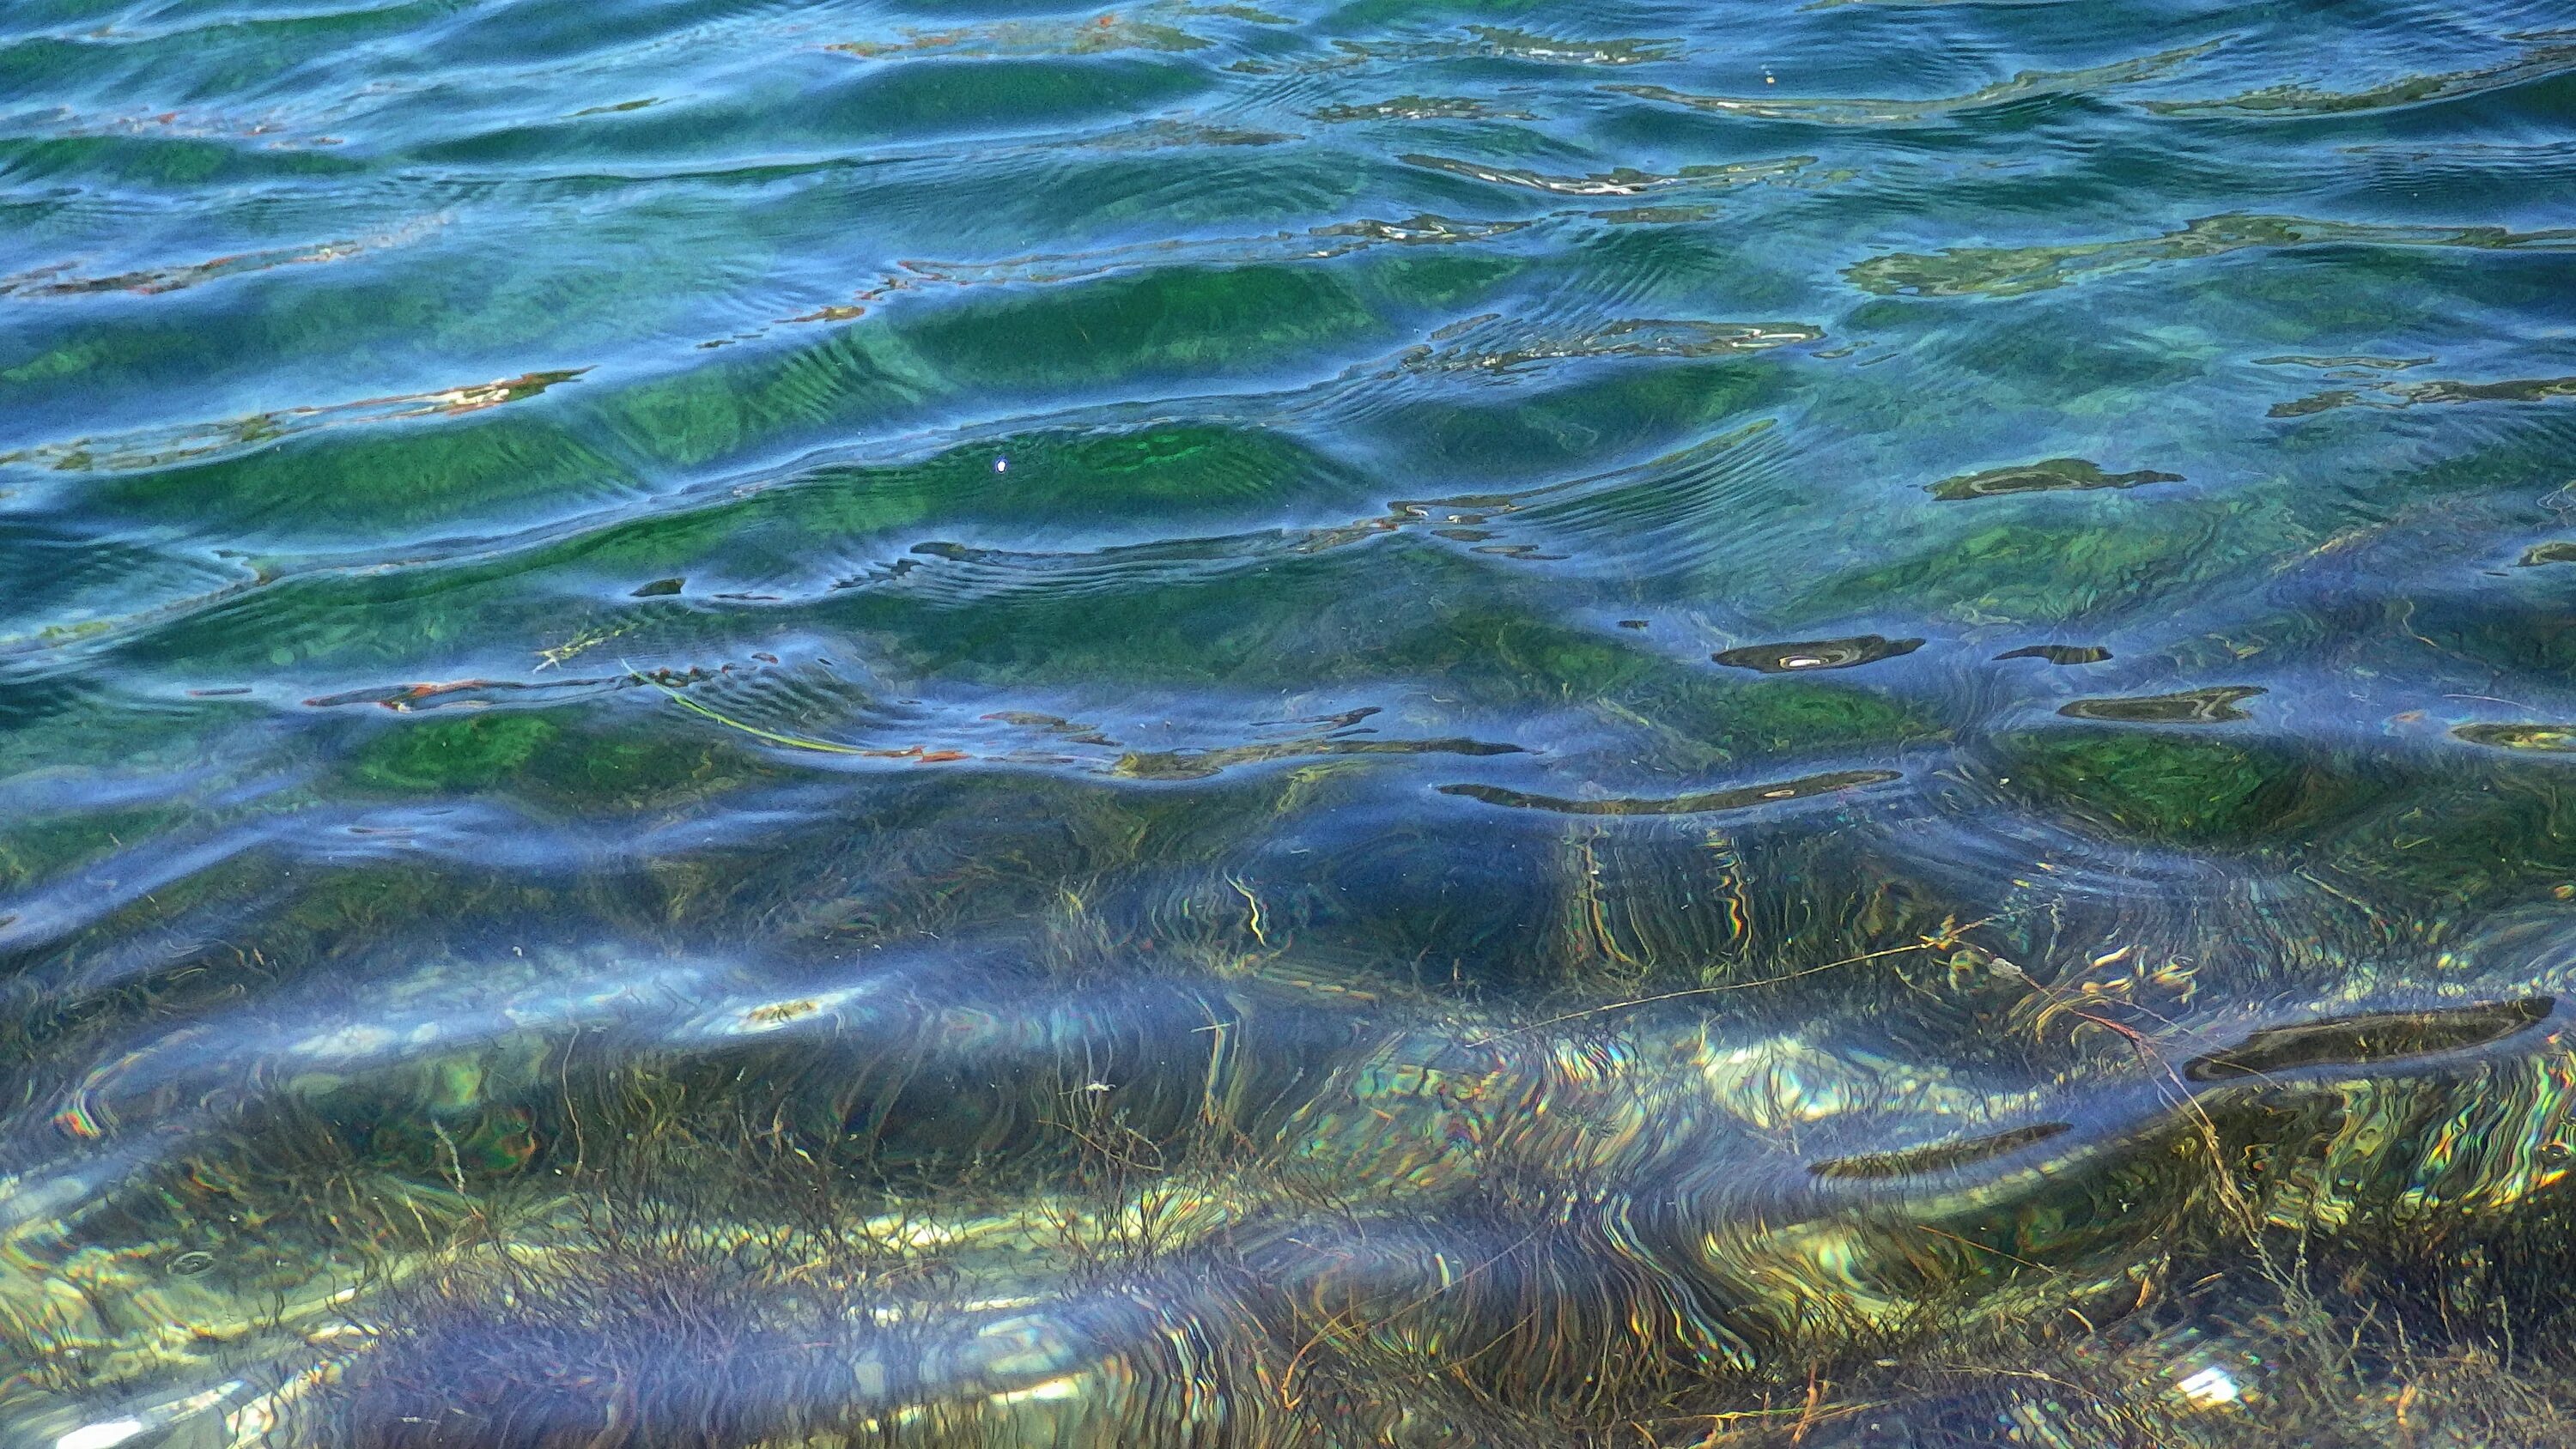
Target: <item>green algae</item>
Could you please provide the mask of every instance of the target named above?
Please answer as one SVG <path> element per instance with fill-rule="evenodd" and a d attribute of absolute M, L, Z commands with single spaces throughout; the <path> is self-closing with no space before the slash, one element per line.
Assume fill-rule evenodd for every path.
<path fill-rule="evenodd" d="M 512 777 L 561 733 L 560 727 L 538 716 L 522 714 L 486 714 L 394 726 L 356 766 L 360 779 L 377 786 L 410 791 L 479 790 L 489 788 Z"/>
<path fill-rule="evenodd" d="M 2188 598 L 2227 574 L 2230 562 L 2207 545 L 2216 536 L 2247 553 L 2293 545 L 2303 530 L 2283 502 L 2257 493 L 2214 502 L 2148 506 L 2135 527 L 2122 515 L 2098 520 L 2026 516 L 1973 529 L 1927 528 L 1884 551 L 1887 559 L 1856 564 L 1805 585 L 1796 601 L 1800 615 L 1875 610 L 1900 597 L 1927 611 L 1989 623 L 2064 623 L 2152 600 Z"/>
<path fill-rule="evenodd" d="M 2298 828 L 2313 826 L 2358 803 L 2353 785 L 2277 751 L 2158 732 L 2042 731 L 2013 740 L 2009 757 L 2013 786 L 2028 798 L 2053 800 L 2072 813 L 2142 839 L 2231 849 L 2296 842 Z"/>

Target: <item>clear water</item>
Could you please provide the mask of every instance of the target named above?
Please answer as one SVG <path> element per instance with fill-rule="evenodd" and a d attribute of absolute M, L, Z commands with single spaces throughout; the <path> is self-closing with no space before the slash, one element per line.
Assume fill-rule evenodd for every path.
<path fill-rule="evenodd" d="M 2562 0 L 1745 4 L 1159 0 L 1105 11 L 1008 0 L 6 0 L 0 23 L 0 1445 L 2214 1445 L 2569 1442 L 2576 858 L 2576 14 Z"/>

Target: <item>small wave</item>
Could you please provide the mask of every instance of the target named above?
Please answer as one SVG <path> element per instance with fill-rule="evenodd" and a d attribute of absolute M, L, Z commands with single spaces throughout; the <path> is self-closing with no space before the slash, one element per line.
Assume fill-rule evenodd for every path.
<path fill-rule="evenodd" d="M 1551 65 L 1623 67 L 1677 60 L 1684 52 L 1679 40 L 1632 38 L 1589 40 L 1552 37 L 1509 27 L 1468 25 L 1465 40 L 1402 41 L 1336 40 L 1335 47 L 1343 55 L 1357 60 L 1418 62 L 1454 59 L 1501 59 Z"/>
<path fill-rule="evenodd" d="M 2576 754 L 2576 725 L 2536 723 L 2470 723 L 2454 727 L 2451 734 L 2464 742 L 2498 748 L 2552 754 Z"/>
<path fill-rule="evenodd" d="M 227 255 L 200 262 L 148 268 L 103 275 L 69 275 L 71 263 L 58 264 L 0 279 L 0 297 L 55 298 L 110 292 L 156 295 L 184 289 L 225 278 L 277 268 L 333 262 L 408 242 L 427 232 L 436 223 L 426 223 L 362 239 L 342 240 L 301 247 L 265 249 Z"/>
<path fill-rule="evenodd" d="M 1688 109 L 1754 118 L 1836 126 L 1887 127 L 1920 125 L 2027 99 L 2090 95 L 2159 78 L 2218 47 L 2222 42 L 2214 41 L 2099 66 L 2065 71 L 2025 71 L 1958 96 L 1920 100 L 1699 95 L 1663 86 L 1622 84 L 1603 86 L 1604 90 Z"/>
<path fill-rule="evenodd" d="M 2356 91 L 2328 91 L 2293 82 L 2262 87 L 2233 97 L 2190 100 L 2149 100 L 2144 106 L 2157 114 L 2193 117 L 2246 117 L 2266 119 L 2296 119 L 2392 110 L 2494 91 L 2560 75 L 2576 65 L 2576 44 L 2535 46 L 2514 59 L 2491 66 L 2440 73 L 2403 76 Z"/>
<path fill-rule="evenodd" d="M 1347 756 L 1437 754 L 1479 756 L 1524 753 L 1523 746 L 1461 738 L 1415 740 L 1324 738 L 1292 741 L 1268 741 L 1181 751 L 1131 752 L 1116 759 L 1110 773 L 1126 778 L 1152 780 L 1193 780 L 1211 777 L 1229 768 L 1303 758 Z"/>
<path fill-rule="evenodd" d="M 2490 402 L 2533 403 L 2576 396 L 2576 376 L 2473 382 L 2458 380 L 2428 380 L 2410 383 L 2372 382 L 2367 389 L 2330 389 L 2270 406 L 2266 415 L 2275 418 L 2303 417 L 2351 406 L 2395 409 L 2422 405 Z"/>
<path fill-rule="evenodd" d="M 1474 799 L 1487 804 L 1559 814 L 1597 816 L 1662 816 L 1726 812 L 1888 783 L 1904 778 L 1900 772 L 1884 770 L 1845 770 L 1793 779 L 1668 797 L 1617 797 L 1578 799 L 1548 796 L 1472 782 L 1439 786 L 1440 793 Z"/>
<path fill-rule="evenodd" d="M 0 465 L 16 463 L 69 472 L 132 472 L 232 456 L 274 444 L 283 439 L 330 428 L 473 413 L 539 395 L 592 370 L 586 367 L 527 373 L 483 383 L 341 403 L 285 408 L 221 421 L 140 430 L 0 453 Z"/>
<path fill-rule="evenodd" d="M 1821 340 L 1822 329 L 1798 323 L 1746 323 L 1659 319 L 1620 319 L 1565 336 L 1528 336 L 1528 328 L 1491 316 L 1434 335 L 1448 346 L 1409 355 L 1401 363 L 1410 372 L 1504 374 L 1554 362 L 1599 358 L 1648 358 L 1693 359 L 1758 352 Z M 1481 332 L 1491 339 L 1480 343 L 1462 340 Z"/>
<path fill-rule="evenodd" d="M 2014 248 L 1962 247 L 1935 253 L 1891 253 L 1872 257 L 1845 269 L 1846 278 L 1866 292 L 1908 296 L 2012 296 L 2051 289 L 2093 277 L 2178 261 L 2200 260 L 2249 249 L 2285 249 L 2333 245 L 2376 247 L 2453 247 L 2478 250 L 2567 250 L 2576 247 L 2576 228 L 2521 232 L 2494 226 L 2445 227 L 2324 221 L 2285 216 L 2229 214 L 2197 219 L 2177 230 L 2146 238 Z"/>
<path fill-rule="evenodd" d="M 2098 646 L 2085 646 L 2051 643 L 2014 648 L 1994 656 L 1997 662 L 2025 658 L 2039 659 L 2057 666 L 2074 666 L 2105 662 L 2112 657 L 2111 650 Z"/>
<path fill-rule="evenodd" d="M 1684 190 L 1724 190 L 1758 183 L 1788 180 L 1814 163 L 1814 157 L 1789 157 L 1757 162 L 1689 165 L 1669 174 L 1624 167 L 1591 174 L 1555 174 L 1422 153 L 1407 153 L 1396 158 L 1406 164 L 1496 184 L 1560 195 L 1590 197 L 1625 197 Z"/>
<path fill-rule="evenodd" d="M 2252 717 L 2237 706 L 2243 701 L 2268 692 L 2260 686 L 2213 686 L 2161 695 L 2084 699 L 2065 704 L 2058 712 L 2063 716 L 2088 720 L 2162 724 L 2209 724 L 2239 721 Z"/>
<path fill-rule="evenodd" d="M 1307 111 L 1308 118 L 1331 125 L 1383 121 L 1539 119 L 1533 112 L 1505 107 L 1491 101 L 1469 97 L 1432 97 L 1405 95 L 1374 103 L 1338 103 Z"/>
<path fill-rule="evenodd" d="M 2044 1121 L 1981 1136 L 1813 1162 L 1808 1171 L 1819 1177 L 1861 1179 L 1898 1178 L 1944 1172 L 1993 1160 L 2074 1130 L 2072 1123 Z"/>
<path fill-rule="evenodd" d="M 2255 1032 L 2238 1045 L 2197 1057 L 2184 1067 L 2184 1075 L 2196 1082 L 2260 1076 L 2314 1066 L 2360 1067 L 2490 1044 L 2506 1039 L 2549 1018 L 2556 1004 L 2551 997 L 2534 997 L 2500 1003 L 2410 1011 L 2376 1012 L 2266 1028 Z"/>
<path fill-rule="evenodd" d="M 1393 220 L 1363 218 L 1263 236 L 1155 240 L 1083 252 L 1036 254 L 986 262 L 909 259 L 898 261 L 883 279 L 853 294 L 861 308 L 901 294 L 933 288 L 1011 285 L 1054 285 L 1089 280 L 1152 267 L 1327 260 L 1386 245 L 1411 246 L 1468 243 L 1506 236 L 1533 224 L 1520 220 L 1472 221 L 1426 213 Z M 858 315 L 858 310 L 833 309 L 835 321 Z"/>
<path fill-rule="evenodd" d="M 1857 637 L 1744 646 L 1716 652 L 1712 657 L 1718 664 L 1766 673 L 1783 673 L 1847 668 L 1910 654 L 1927 642 L 1922 637 L 1893 639 L 1874 634 Z"/>
<path fill-rule="evenodd" d="M 1177 53 L 1206 49 L 1217 43 L 1174 22 L 1211 18 L 1231 19 L 1275 27 L 1290 21 L 1244 4 L 1163 3 L 1075 18 L 1001 21 L 935 29 L 907 29 L 892 39 L 839 41 L 823 48 L 868 60 L 952 57 L 984 59 L 1033 56 L 1083 56 L 1129 51 Z"/>
<path fill-rule="evenodd" d="M 2125 489 L 2156 483 L 2183 481 L 2182 475 L 2147 469 L 2111 475 L 2095 463 L 2079 458 L 2053 458 L 2031 464 L 2007 466 L 1949 478 L 1927 486 L 1926 490 L 1936 499 L 1952 501 L 2038 492 Z"/>

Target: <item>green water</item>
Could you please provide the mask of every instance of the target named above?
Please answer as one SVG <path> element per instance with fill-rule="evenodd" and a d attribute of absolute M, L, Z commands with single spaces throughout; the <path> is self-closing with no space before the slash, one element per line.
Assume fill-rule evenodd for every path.
<path fill-rule="evenodd" d="M 1021 0 L 7 0 L 0 4 L 0 1449 L 304 1446 L 2203 1446 L 2576 1444 L 2576 1041 L 2576 110 L 2576 12 L 2550 0 L 1657 3 L 1163 0 L 1099 11 Z"/>

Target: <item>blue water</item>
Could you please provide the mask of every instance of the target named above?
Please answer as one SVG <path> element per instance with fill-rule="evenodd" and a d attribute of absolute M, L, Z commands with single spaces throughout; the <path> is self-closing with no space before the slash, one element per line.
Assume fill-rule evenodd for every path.
<path fill-rule="evenodd" d="M 2569 1314 L 2576 865 L 2576 8 L 2550 3 L 1438 3 L 680 3 L 676 0 L 0 2 L 0 1449 L 298 1446 L 2576 1444 Z"/>

